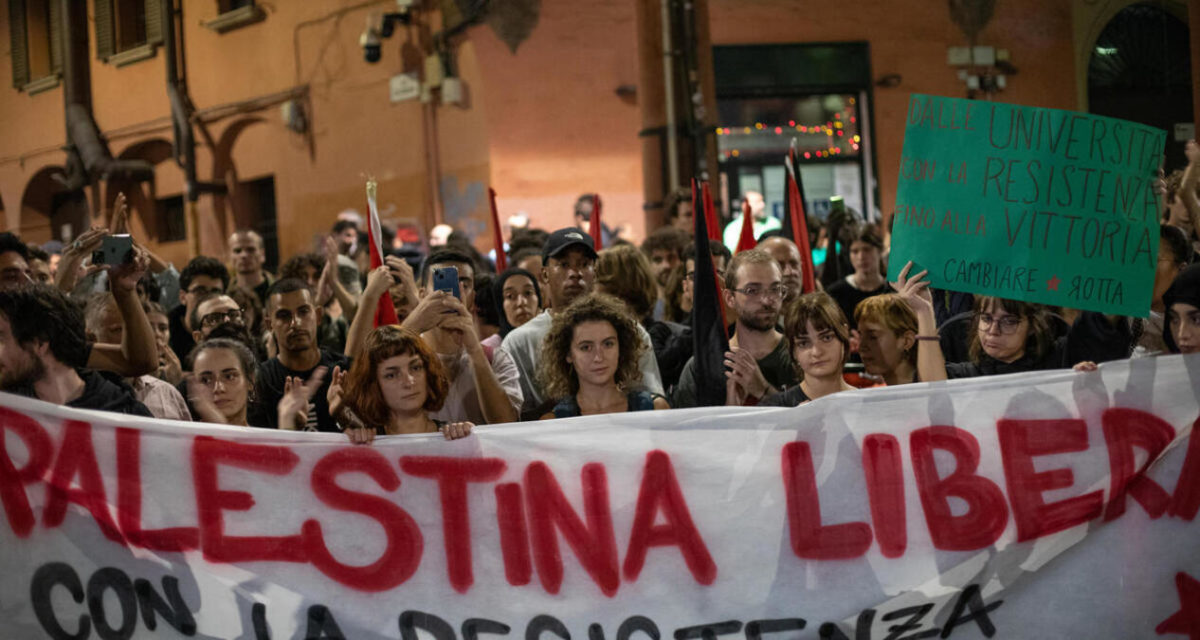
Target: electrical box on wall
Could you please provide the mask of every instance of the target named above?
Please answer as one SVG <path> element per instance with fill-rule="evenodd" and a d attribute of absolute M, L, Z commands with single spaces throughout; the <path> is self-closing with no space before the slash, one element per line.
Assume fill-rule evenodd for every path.
<path fill-rule="evenodd" d="M 389 82 L 389 96 L 392 103 L 414 99 L 420 96 L 422 88 L 419 80 L 415 72 L 394 75 Z"/>

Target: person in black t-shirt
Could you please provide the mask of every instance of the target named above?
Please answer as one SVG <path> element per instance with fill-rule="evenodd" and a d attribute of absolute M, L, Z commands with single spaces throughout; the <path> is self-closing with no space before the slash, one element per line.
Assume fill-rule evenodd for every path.
<path fill-rule="evenodd" d="M 288 378 L 298 378 L 307 382 L 321 366 L 330 372 L 336 367 L 347 370 L 351 361 L 343 355 L 319 348 L 316 333 L 323 309 L 315 302 L 312 291 L 306 282 L 293 278 L 286 278 L 275 283 L 268 292 L 267 316 L 275 342 L 278 346 L 278 355 L 262 364 L 259 371 L 257 387 L 262 404 L 267 407 L 276 407 L 289 387 Z M 304 431 L 340 432 L 329 411 L 327 391 L 333 376 L 325 376 L 319 386 L 315 386 L 305 418 Z M 291 425 L 279 425 L 277 414 L 267 411 L 271 427 L 284 428 Z"/>
<path fill-rule="evenodd" d="M 56 289 L 42 284 L 0 292 L 0 389 L 60 405 L 152 417 L 150 411 L 134 397 L 133 391 L 114 374 L 110 377 L 84 367 L 89 353 L 82 310 Z"/>
<path fill-rule="evenodd" d="M 855 271 L 850 275 L 830 285 L 827 289 L 828 294 L 836 301 L 849 323 L 852 330 L 857 328 L 854 319 L 854 310 L 860 302 L 872 296 L 888 293 L 892 290 L 882 272 L 882 256 L 883 243 L 873 226 L 864 226 L 856 232 L 849 246 L 851 262 Z"/>

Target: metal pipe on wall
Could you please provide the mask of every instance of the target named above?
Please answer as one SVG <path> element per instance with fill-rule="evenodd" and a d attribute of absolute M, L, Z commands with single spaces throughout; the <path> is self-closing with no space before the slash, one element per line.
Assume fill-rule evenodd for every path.
<path fill-rule="evenodd" d="M 667 154 L 666 160 L 668 183 L 663 190 L 664 194 L 669 193 L 680 186 L 678 154 L 678 134 L 676 120 L 674 74 L 674 48 L 672 42 L 670 0 L 661 0 L 662 42 L 662 48 Z"/>

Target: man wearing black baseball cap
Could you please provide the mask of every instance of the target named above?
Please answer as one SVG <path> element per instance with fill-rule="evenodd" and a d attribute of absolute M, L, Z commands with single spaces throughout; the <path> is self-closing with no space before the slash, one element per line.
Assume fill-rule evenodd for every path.
<path fill-rule="evenodd" d="M 595 275 L 594 264 L 597 257 L 592 237 L 579 228 L 570 227 L 554 231 L 543 246 L 540 284 L 548 309 L 508 334 L 500 347 L 514 359 L 521 374 L 521 385 L 524 396 L 521 419 L 535 419 L 544 413 L 542 405 L 558 398 L 543 398 L 536 378 L 543 340 L 551 325 L 551 315 L 592 290 Z M 659 394 L 663 394 L 660 374 L 650 344 L 649 337 L 639 323 L 639 330 L 646 347 L 638 364 L 643 376 L 642 383 L 646 390 Z"/>

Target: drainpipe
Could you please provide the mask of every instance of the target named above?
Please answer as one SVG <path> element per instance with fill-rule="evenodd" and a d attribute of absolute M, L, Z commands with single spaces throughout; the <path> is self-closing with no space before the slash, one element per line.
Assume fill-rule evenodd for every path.
<path fill-rule="evenodd" d="M 670 7 L 671 0 L 661 0 L 662 44 L 663 72 L 665 107 L 665 124 L 666 130 L 668 183 L 664 190 L 664 195 L 680 187 L 678 153 L 678 133 L 676 125 L 674 55 L 671 32 L 672 25 Z"/>
<path fill-rule="evenodd" d="M 59 0 L 64 23 L 63 60 L 64 113 L 69 157 L 64 185 L 70 190 L 78 190 L 98 180 L 150 182 L 154 180 L 153 166 L 141 160 L 114 160 L 100 133 L 91 111 L 90 77 L 88 54 L 88 24 L 85 4 L 74 0 Z"/>

